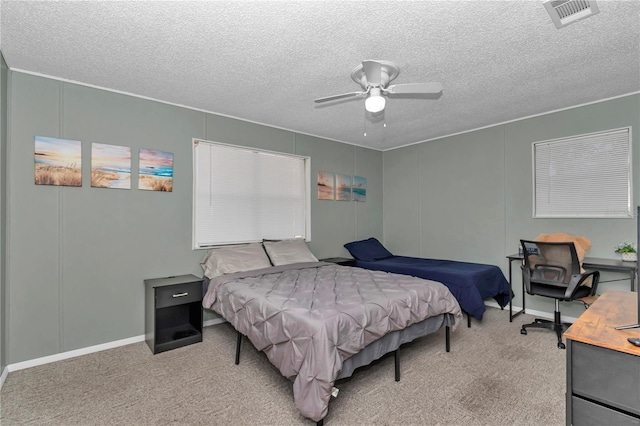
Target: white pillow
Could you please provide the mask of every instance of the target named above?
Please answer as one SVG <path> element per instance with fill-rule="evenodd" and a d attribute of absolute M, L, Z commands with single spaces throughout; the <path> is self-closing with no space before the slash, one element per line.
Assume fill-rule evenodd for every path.
<path fill-rule="evenodd" d="M 291 240 L 273 241 L 264 241 L 263 243 L 266 251 L 270 259 L 274 266 L 284 265 L 296 263 L 311 262 L 318 262 L 318 260 L 311 252 L 303 239 L 289 239 Z"/>
<path fill-rule="evenodd" d="M 272 266 L 263 248 L 261 243 L 251 243 L 247 245 L 228 247 L 224 247 L 210 250 L 200 263 L 206 277 L 213 278 L 225 274 L 240 272 L 270 267 Z"/>

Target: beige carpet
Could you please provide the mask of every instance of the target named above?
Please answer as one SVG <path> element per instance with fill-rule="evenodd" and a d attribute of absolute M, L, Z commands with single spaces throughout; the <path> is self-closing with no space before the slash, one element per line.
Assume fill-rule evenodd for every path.
<path fill-rule="evenodd" d="M 245 338 L 240 365 L 234 365 L 235 332 L 227 323 L 206 328 L 203 342 L 153 356 L 144 342 L 50 364 L 10 373 L 1 392 L 1 425 L 32 424 L 63 425 L 145 425 L 149 424 L 272 425 L 315 424 L 300 415 L 294 405 L 290 384 Z M 518 316 L 512 324 L 508 320 L 508 312 L 489 307 L 482 322 L 473 321 L 471 329 L 466 328 L 466 322 L 453 332 L 451 353 L 445 353 L 444 331 L 418 340 L 401 348 L 401 381 L 395 383 L 393 357 L 386 357 L 372 365 L 356 371 L 353 377 L 337 383 L 341 393 L 331 402 L 325 425 L 564 425 L 565 405 L 565 351 L 557 349 L 554 332 L 546 330 L 531 330 L 527 336 L 519 335 L 520 324 L 533 321 L 531 316 Z"/>

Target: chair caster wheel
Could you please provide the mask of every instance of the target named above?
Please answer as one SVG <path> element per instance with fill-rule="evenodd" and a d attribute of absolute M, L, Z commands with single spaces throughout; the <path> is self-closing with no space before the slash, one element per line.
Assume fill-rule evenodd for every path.
<path fill-rule="evenodd" d="M 566 349 L 566 347 L 564 343 L 560 342 L 558 344 L 558 348 L 561 349 Z"/>
<path fill-rule="evenodd" d="M 522 335 L 527 335 L 527 330 L 525 329 L 521 329 L 520 332 Z"/>

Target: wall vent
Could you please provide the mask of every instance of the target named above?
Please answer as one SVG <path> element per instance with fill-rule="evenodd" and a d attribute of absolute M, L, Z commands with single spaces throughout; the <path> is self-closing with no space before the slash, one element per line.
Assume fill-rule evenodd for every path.
<path fill-rule="evenodd" d="M 599 13 L 599 9 L 595 1 L 587 0 L 546 0 L 543 4 L 557 28 L 561 28 L 577 21 Z"/>

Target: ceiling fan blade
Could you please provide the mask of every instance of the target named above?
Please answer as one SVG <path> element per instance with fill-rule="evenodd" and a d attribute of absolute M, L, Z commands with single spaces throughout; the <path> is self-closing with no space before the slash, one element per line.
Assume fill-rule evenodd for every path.
<path fill-rule="evenodd" d="M 430 82 L 428 83 L 415 83 L 392 85 L 383 90 L 385 93 L 394 94 L 437 94 L 441 92 L 443 88 L 441 83 L 437 82 Z"/>
<path fill-rule="evenodd" d="M 349 92 L 351 93 L 346 93 L 320 98 L 314 100 L 315 103 L 321 103 L 336 100 L 354 96 L 362 95 L 366 93 L 367 92 Z"/>
<path fill-rule="evenodd" d="M 370 85 L 379 86 L 381 82 L 382 70 L 381 64 L 378 62 L 370 60 L 366 60 L 362 62 L 363 68 L 364 73 L 367 81 Z"/>

